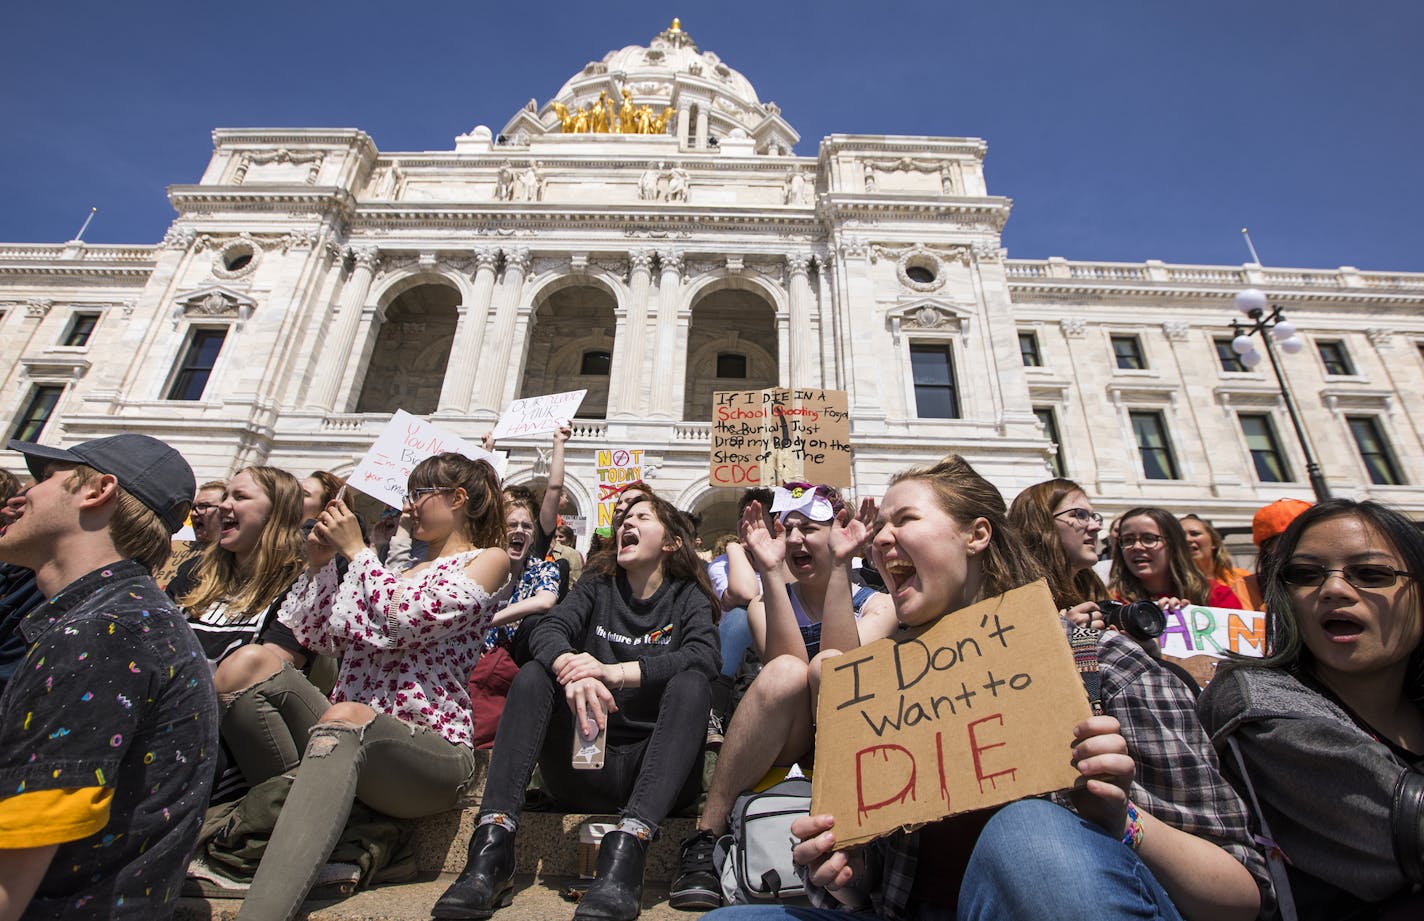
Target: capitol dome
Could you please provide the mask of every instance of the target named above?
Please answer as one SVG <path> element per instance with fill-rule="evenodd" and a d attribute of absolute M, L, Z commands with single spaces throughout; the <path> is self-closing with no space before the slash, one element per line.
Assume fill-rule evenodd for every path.
<path fill-rule="evenodd" d="M 564 83 L 555 96 L 541 107 L 532 99 L 501 131 L 506 143 L 521 146 L 534 136 L 560 134 L 612 135 L 675 138 L 683 149 L 712 149 L 730 138 L 760 154 L 789 154 L 799 135 L 783 120 L 775 103 L 762 103 L 749 80 L 710 51 L 701 51 L 676 18 L 668 28 L 654 37 L 647 46 L 628 45 L 588 64 Z"/>

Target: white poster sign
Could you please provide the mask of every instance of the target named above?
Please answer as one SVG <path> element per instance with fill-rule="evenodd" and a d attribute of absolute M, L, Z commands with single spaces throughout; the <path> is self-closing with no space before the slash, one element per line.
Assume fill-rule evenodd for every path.
<path fill-rule="evenodd" d="M 443 452 L 458 453 L 470 458 L 486 460 L 502 476 L 506 458 L 498 454 L 491 454 L 459 437 L 402 410 L 397 410 L 348 479 L 349 486 L 391 507 L 401 508 L 407 489 L 409 476 L 414 467 L 427 458 Z"/>
<path fill-rule="evenodd" d="M 515 400 L 502 415 L 492 433 L 495 439 L 525 436 L 554 431 L 571 420 L 585 397 L 587 390 L 578 390 Z"/>

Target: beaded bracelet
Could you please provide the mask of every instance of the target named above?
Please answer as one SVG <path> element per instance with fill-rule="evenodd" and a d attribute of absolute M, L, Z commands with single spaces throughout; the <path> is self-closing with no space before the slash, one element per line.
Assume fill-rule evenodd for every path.
<path fill-rule="evenodd" d="M 1125 829 L 1121 839 L 1123 843 L 1135 851 L 1139 849 L 1143 838 L 1143 827 L 1137 807 L 1129 801 L 1127 804 Z"/>

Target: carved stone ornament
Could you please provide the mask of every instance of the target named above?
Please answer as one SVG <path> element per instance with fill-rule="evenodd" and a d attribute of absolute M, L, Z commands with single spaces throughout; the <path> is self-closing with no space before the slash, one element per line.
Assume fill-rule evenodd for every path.
<path fill-rule="evenodd" d="M 1162 323 L 1164 333 L 1167 339 L 1171 341 L 1184 341 L 1187 337 L 1189 332 L 1190 326 L 1186 321 L 1174 320 Z"/>
<path fill-rule="evenodd" d="M 896 263 L 897 278 L 903 286 L 915 291 L 925 293 L 936 291 L 943 287 L 945 280 L 944 266 L 936 253 L 922 246 L 917 246 L 899 258 Z M 929 273 L 929 280 L 917 280 L 909 273 L 913 269 L 924 270 L 915 274 Z"/>
<path fill-rule="evenodd" d="M 786 278 L 786 270 L 783 265 L 772 263 L 763 263 L 758 262 L 745 264 L 747 268 L 774 282 L 779 285 L 784 285 Z"/>
<path fill-rule="evenodd" d="M 348 250 L 355 264 L 359 267 L 363 267 L 367 269 L 374 269 L 382 260 L 381 250 L 377 247 L 369 245 L 348 247 Z"/>
<path fill-rule="evenodd" d="M 491 247 L 482 247 L 475 250 L 474 257 L 477 272 L 487 270 L 493 273 L 497 268 L 500 256 L 499 250 Z"/>
<path fill-rule="evenodd" d="M 314 231 L 291 231 L 281 240 L 281 246 L 283 253 L 296 249 L 313 249 L 316 245 L 319 236 Z"/>
<path fill-rule="evenodd" d="M 910 171 L 922 173 L 937 173 L 941 171 L 944 162 L 937 160 L 925 160 L 907 157 L 902 157 L 897 159 L 865 160 L 866 168 L 881 172 L 895 172 Z"/>
<path fill-rule="evenodd" d="M 243 234 L 214 252 L 211 272 L 214 277 L 226 280 L 234 280 L 251 276 L 255 271 L 263 253 L 263 248 L 250 234 Z M 240 259 L 244 256 L 249 257 L 236 268 L 229 269 L 228 265 Z"/>
<path fill-rule="evenodd" d="M 940 310 L 929 306 L 925 306 L 920 308 L 914 313 L 911 328 L 936 329 L 945 323 L 946 317 Z"/>
<path fill-rule="evenodd" d="M 235 319 L 239 325 L 247 319 L 256 307 L 256 302 L 253 298 L 223 286 L 208 286 L 180 295 L 177 299 L 171 316 L 175 329 L 182 318 L 196 318 L 204 320 L 227 318 Z"/>
<path fill-rule="evenodd" d="M 985 241 L 979 241 L 971 245 L 972 254 L 977 261 L 982 263 L 997 262 L 1003 256 L 1003 249 L 997 242 Z"/>
<path fill-rule="evenodd" d="M 634 270 L 646 270 L 650 271 L 654 260 L 654 251 L 650 249 L 638 249 L 629 252 L 629 261 L 630 267 Z"/>
<path fill-rule="evenodd" d="M 522 246 L 504 250 L 504 256 L 506 273 L 512 270 L 527 274 L 531 261 L 530 251 Z"/>
<path fill-rule="evenodd" d="M 963 335 L 970 318 L 969 311 L 959 307 L 946 300 L 936 298 L 912 301 L 889 312 L 886 319 L 894 342 L 898 343 L 902 330 Z"/>
<path fill-rule="evenodd" d="M 839 250 L 842 258 L 857 258 L 866 257 L 868 250 L 867 241 L 862 237 L 851 235 L 843 235 L 839 242 Z"/>
<path fill-rule="evenodd" d="M 26 311 L 26 316 L 30 318 L 44 318 L 53 307 L 53 301 L 45 298 L 32 298 L 25 301 Z"/>
<path fill-rule="evenodd" d="M 303 181 L 309 185 L 314 185 L 318 177 L 326 155 L 325 151 L 304 151 L 292 152 L 283 147 L 273 151 L 265 151 L 242 153 L 232 179 L 234 185 L 241 185 L 245 180 L 248 172 L 253 164 L 277 163 L 282 164 L 311 164 Z"/>
<path fill-rule="evenodd" d="M 685 270 L 689 277 L 697 277 L 715 272 L 723 268 L 726 263 L 713 259 L 698 259 L 686 261 Z"/>
<path fill-rule="evenodd" d="M 658 258 L 662 272 L 674 272 L 679 273 L 683 271 L 685 254 L 682 250 L 674 249 L 666 249 L 658 251 Z"/>
<path fill-rule="evenodd" d="M 792 276 L 809 274 L 812 258 L 810 255 L 800 254 L 791 254 L 786 257 L 786 266 L 788 271 Z"/>
<path fill-rule="evenodd" d="M 1074 317 L 1070 317 L 1059 320 L 1063 334 L 1068 338 L 1081 338 L 1085 336 L 1086 330 L 1086 322 L 1082 318 Z"/>
<path fill-rule="evenodd" d="M 192 246 L 198 237 L 197 231 L 190 227 L 175 225 L 168 227 L 161 244 L 165 249 L 186 250 Z"/>
<path fill-rule="evenodd" d="M 531 274 L 540 275 L 549 272 L 557 272 L 564 273 L 568 271 L 570 264 L 568 258 L 563 256 L 556 256 L 547 255 L 534 258 L 531 262 Z"/>
<path fill-rule="evenodd" d="M 1394 330 L 1388 328 L 1376 327 L 1367 329 L 1366 333 L 1369 340 L 1377 349 L 1388 349 L 1393 345 Z"/>

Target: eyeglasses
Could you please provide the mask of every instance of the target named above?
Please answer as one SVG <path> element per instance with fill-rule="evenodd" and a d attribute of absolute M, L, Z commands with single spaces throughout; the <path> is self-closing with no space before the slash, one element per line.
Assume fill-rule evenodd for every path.
<path fill-rule="evenodd" d="M 418 504 L 425 498 L 432 495 L 445 492 L 453 492 L 457 487 L 442 487 L 435 486 L 431 487 L 421 487 L 413 489 L 406 493 L 404 499 L 405 503 L 414 506 Z"/>
<path fill-rule="evenodd" d="M 191 511 L 195 513 L 204 514 L 220 507 L 217 503 L 194 503 L 191 507 Z"/>
<path fill-rule="evenodd" d="M 1124 550 L 1129 549 L 1136 545 L 1140 545 L 1145 549 L 1151 550 L 1163 544 L 1165 540 L 1160 534 L 1144 534 L 1138 535 L 1120 536 L 1118 543 Z"/>
<path fill-rule="evenodd" d="M 1075 524 L 1085 529 L 1089 527 L 1091 523 L 1101 526 L 1104 517 L 1099 513 L 1080 508 L 1072 508 L 1055 514 L 1054 518 L 1068 517 Z"/>
<path fill-rule="evenodd" d="M 1289 563 L 1281 567 L 1281 579 L 1288 585 L 1299 587 L 1314 587 L 1323 585 L 1331 573 L 1338 573 L 1350 584 L 1358 588 L 1387 588 L 1395 585 L 1399 577 L 1413 578 L 1412 574 L 1383 564 L 1352 564 L 1339 568 L 1328 568 L 1314 563 Z"/>

